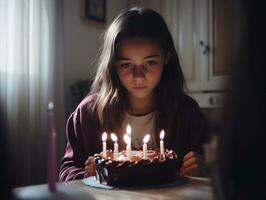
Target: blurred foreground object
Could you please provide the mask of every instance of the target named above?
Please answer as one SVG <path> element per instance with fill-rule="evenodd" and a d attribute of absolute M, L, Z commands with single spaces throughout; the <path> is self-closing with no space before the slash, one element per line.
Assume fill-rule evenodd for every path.
<path fill-rule="evenodd" d="M 235 199 L 266 199 L 265 191 L 266 185 L 266 176 L 265 172 L 266 166 L 266 129 L 265 118 L 266 108 L 265 104 L 266 100 L 266 65 L 265 61 L 266 33 L 265 1 L 243 1 L 237 0 L 234 4 L 238 22 L 235 26 L 240 26 L 242 31 L 238 38 L 238 48 L 236 49 L 235 68 L 233 76 L 228 86 L 229 90 L 225 104 L 225 109 L 222 132 L 218 134 L 217 153 L 217 162 L 213 171 L 216 195 L 218 199 L 224 199 L 228 200 Z"/>

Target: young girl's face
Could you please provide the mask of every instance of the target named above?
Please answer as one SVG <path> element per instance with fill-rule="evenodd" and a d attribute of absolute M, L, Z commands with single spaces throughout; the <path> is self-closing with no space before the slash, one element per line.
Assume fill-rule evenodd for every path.
<path fill-rule="evenodd" d="M 117 61 L 115 63 L 118 75 L 122 84 L 126 89 L 131 99 L 152 99 L 156 87 L 159 83 L 165 62 L 164 54 L 160 49 L 157 43 L 153 42 L 149 40 L 141 39 L 127 39 L 121 42 L 121 44 L 118 50 Z"/>

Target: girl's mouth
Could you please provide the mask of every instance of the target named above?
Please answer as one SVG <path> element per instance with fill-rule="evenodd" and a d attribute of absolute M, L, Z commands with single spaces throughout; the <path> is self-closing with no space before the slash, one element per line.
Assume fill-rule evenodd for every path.
<path fill-rule="evenodd" d="M 147 88 L 147 86 L 134 86 L 133 89 L 135 89 L 139 90 Z"/>

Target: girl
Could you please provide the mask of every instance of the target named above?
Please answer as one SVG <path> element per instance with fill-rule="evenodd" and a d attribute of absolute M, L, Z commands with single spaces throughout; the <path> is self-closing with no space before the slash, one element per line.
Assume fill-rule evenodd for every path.
<path fill-rule="evenodd" d="M 117 134 L 120 148 L 124 148 L 123 135 L 128 123 L 132 128 L 132 148 L 139 148 L 143 136 L 148 132 L 151 136 L 150 147 L 158 147 L 160 130 L 164 129 L 166 134 L 165 141 L 165 146 L 176 151 L 183 160 L 183 165 L 180 169 L 181 174 L 199 175 L 204 167 L 202 146 L 208 139 L 206 124 L 197 103 L 183 92 L 184 79 L 171 35 L 163 18 L 156 12 L 150 9 L 134 8 L 119 15 L 110 26 L 105 34 L 104 41 L 99 60 L 98 69 L 92 87 L 90 95 L 85 98 L 71 115 L 67 123 L 67 137 L 68 141 L 65 154 L 61 163 L 60 180 L 66 181 L 78 179 L 93 175 L 93 154 L 101 152 L 101 134 L 105 131 L 109 133 L 113 132 Z"/>

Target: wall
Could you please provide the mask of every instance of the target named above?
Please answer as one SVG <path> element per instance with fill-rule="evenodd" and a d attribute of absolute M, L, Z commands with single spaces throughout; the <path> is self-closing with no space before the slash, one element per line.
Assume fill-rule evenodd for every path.
<path fill-rule="evenodd" d="M 93 65 L 99 48 L 101 44 L 101 39 L 100 37 L 103 32 L 108 26 L 115 16 L 123 10 L 127 8 L 128 4 L 128 1 L 122 0 L 107 0 L 106 12 L 107 22 L 105 27 L 95 26 L 95 24 L 90 24 L 82 22 L 81 13 L 81 0 L 64 0 L 64 31 L 63 46 L 64 68 L 65 86 L 66 114 L 68 116 L 70 112 L 74 110 L 72 97 L 70 91 L 70 85 L 81 79 L 85 79 L 89 76 L 92 69 L 95 65 Z"/>
<path fill-rule="evenodd" d="M 163 3 L 161 2 L 164 0 L 128 0 L 129 7 L 137 6 L 145 8 L 150 8 L 160 13 L 162 10 Z"/>

